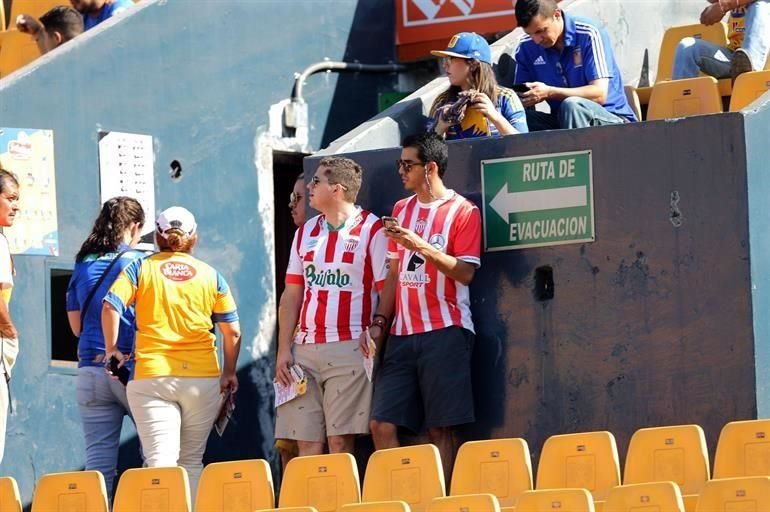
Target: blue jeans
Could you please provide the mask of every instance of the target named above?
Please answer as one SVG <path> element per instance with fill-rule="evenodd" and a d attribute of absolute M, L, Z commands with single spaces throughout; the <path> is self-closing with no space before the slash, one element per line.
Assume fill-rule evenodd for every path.
<path fill-rule="evenodd" d="M 108 495 L 112 496 L 117 467 L 121 431 L 124 415 L 130 415 L 126 394 L 126 388 L 118 381 L 111 379 L 102 367 L 80 367 L 78 371 L 77 386 L 77 400 L 81 416 L 86 445 L 86 470 L 97 470 L 103 474 Z"/>
<path fill-rule="evenodd" d="M 699 76 L 700 71 L 716 78 L 726 78 L 730 76 L 730 69 L 731 59 L 734 52 L 727 48 L 699 39 L 689 37 L 683 39 L 677 47 L 675 54 L 672 75 L 673 79 L 693 78 Z M 741 48 L 745 51 L 751 61 L 753 70 L 764 70 L 770 49 L 770 0 L 757 0 L 747 7 L 745 22 L 745 34 Z"/>
<path fill-rule="evenodd" d="M 557 129 L 568 129 L 589 127 L 622 124 L 629 122 L 624 118 L 613 114 L 594 101 L 578 97 L 569 97 L 561 102 L 556 113 L 547 113 L 530 109 L 526 109 L 527 122 L 530 132 Z"/>

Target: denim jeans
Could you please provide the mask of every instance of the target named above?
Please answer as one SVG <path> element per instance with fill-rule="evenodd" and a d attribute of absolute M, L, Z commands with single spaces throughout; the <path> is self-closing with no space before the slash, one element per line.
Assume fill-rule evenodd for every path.
<path fill-rule="evenodd" d="M 557 129 L 567 129 L 623 124 L 629 121 L 608 111 L 602 106 L 592 100 L 576 97 L 570 97 L 562 101 L 556 113 L 547 113 L 530 109 L 526 109 L 527 121 L 530 132 Z"/>
<path fill-rule="evenodd" d="M 118 381 L 111 379 L 102 367 L 80 367 L 78 371 L 77 386 L 77 399 L 84 431 L 86 446 L 86 469 L 100 471 L 104 477 L 108 495 L 112 497 L 114 481 L 116 477 L 120 436 L 124 415 L 130 415 L 125 387 Z"/>
<path fill-rule="evenodd" d="M 717 78 L 725 78 L 730 76 L 730 63 L 733 53 L 730 49 L 699 39 L 690 37 L 682 39 L 675 52 L 672 79 L 680 79 L 697 77 L 700 71 Z M 757 0 L 747 7 L 745 22 L 745 36 L 741 47 L 750 58 L 753 70 L 764 70 L 770 49 L 770 0 Z"/>

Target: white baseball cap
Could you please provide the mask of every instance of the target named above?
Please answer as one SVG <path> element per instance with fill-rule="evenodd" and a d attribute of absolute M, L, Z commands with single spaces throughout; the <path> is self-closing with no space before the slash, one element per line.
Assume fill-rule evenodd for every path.
<path fill-rule="evenodd" d="M 196 233 L 197 226 L 195 218 L 191 212 L 183 207 L 173 206 L 161 212 L 156 221 L 156 232 L 165 239 L 168 238 L 167 233 L 172 229 L 178 229 L 184 232 L 186 236 L 191 236 Z"/>

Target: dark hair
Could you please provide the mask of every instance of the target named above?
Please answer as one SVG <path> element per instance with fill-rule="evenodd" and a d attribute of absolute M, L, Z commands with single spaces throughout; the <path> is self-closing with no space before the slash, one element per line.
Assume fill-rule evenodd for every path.
<path fill-rule="evenodd" d="M 118 196 L 106 201 L 95 221 L 91 232 L 85 240 L 76 256 L 76 262 L 82 261 L 87 255 L 92 254 L 102 255 L 106 253 L 116 251 L 120 244 L 123 236 L 133 223 L 144 225 L 145 221 L 145 214 L 140 204 L 136 199 L 124 196 Z"/>
<path fill-rule="evenodd" d="M 52 8 L 40 17 L 40 21 L 49 35 L 53 35 L 53 32 L 59 32 L 62 37 L 62 42 L 65 42 L 83 33 L 84 29 L 83 17 L 78 11 L 71 7 L 62 5 Z"/>
<path fill-rule="evenodd" d="M 15 184 L 18 189 L 19 185 L 18 178 L 11 172 L 2 168 L 0 165 L 0 194 L 5 192 L 6 183 L 9 181 Z"/>
<path fill-rule="evenodd" d="M 437 164 L 439 177 L 443 177 L 445 171 L 447 166 L 448 156 L 447 144 L 443 137 L 433 132 L 426 132 L 406 136 L 403 140 L 402 145 L 405 148 L 409 147 L 417 149 L 418 158 L 423 162 L 427 163 L 432 161 Z"/>
<path fill-rule="evenodd" d="M 294 181 L 303 181 L 304 183 L 304 172 L 305 171 L 301 172 L 296 176 L 296 180 Z"/>
<path fill-rule="evenodd" d="M 493 67 L 489 64 L 473 59 L 469 59 L 470 68 L 469 73 L 469 82 L 470 88 L 485 94 L 491 100 L 494 105 L 497 105 L 498 85 Z M 430 114 L 433 117 L 437 108 L 447 104 L 456 102 L 459 94 L 462 90 L 460 86 L 451 85 L 447 90 L 439 94 L 432 104 Z"/>
<path fill-rule="evenodd" d="M 515 14 L 518 26 L 525 28 L 530 24 L 533 18 L 539 14 L 546 18 L 552 17 L 557 7 L 555 0 L 517 0 L 515 7 Z"/>
<path fill-rule="evenodd" d="M 362 169 L 360 165 L 351 159 L 343 157 L 333 156 L 329 157 L 324 157 L 319 163 L 319 167 L 326 167 L 325 174 L 329 180 L 329 184 L 339 184 L 345 187 L 343 191 L 345 200 L 349 202 L 355 202 L 361 186 L 362 176 Z"/>
<path fill-rule="evenodd" d="M 189 235 L 178 228 L 172 228 L 166 231 L 167 238 L 156 232 L 156 242 L 161 252 L 179 252 L 190 253 L 192 249 L 197 241 L 197 233 Z"/>

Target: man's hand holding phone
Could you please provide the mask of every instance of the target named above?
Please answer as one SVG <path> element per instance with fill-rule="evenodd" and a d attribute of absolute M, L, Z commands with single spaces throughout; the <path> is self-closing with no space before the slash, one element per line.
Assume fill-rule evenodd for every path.
<path fill-rule="evenodd" d="M 427 243 L 418 235 L 409 229 L 400 226 L 398 219 L 394 217 L 384 216 L 381 219 L 385 228 L 385 236 L 399 245 L 410 251 L 416 251 Z"/>
<path fill-rule="evenodd" d="M 523 85 L 528 89 L 524 92 L 519 92 L 518 94 L 522 102 L 522 104 L 525 108 L 533 106 L 550 98 L 552 90 L 550 86 L 542 82 L 527 82 Z"/>
<path fill-rule="evenodd" d="M 400 232 L 400 227 L 398 219 L 394 217 L 390 216 L 383 216 L 381 219 L 385 228 L 385 230 L 392 233 L 396 233 Z"/>

